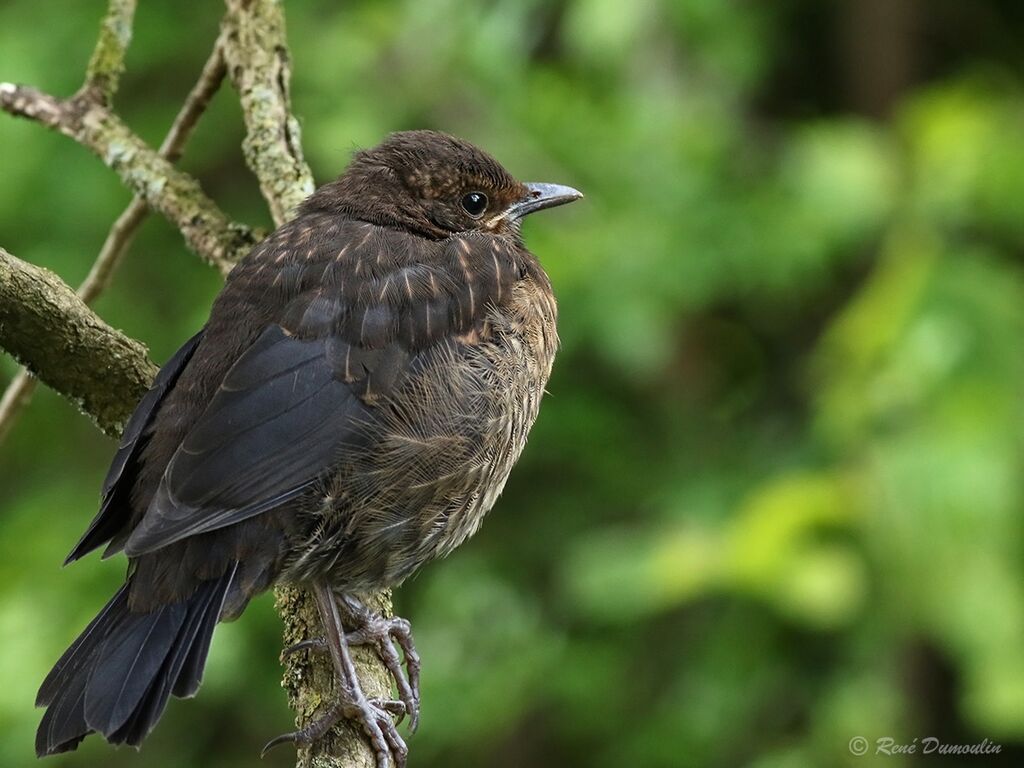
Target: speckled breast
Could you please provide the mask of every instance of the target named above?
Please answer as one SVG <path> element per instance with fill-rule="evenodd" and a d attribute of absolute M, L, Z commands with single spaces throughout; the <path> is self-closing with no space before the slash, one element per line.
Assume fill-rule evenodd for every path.
<path fill-rule="evenodd" d="M 366 427 L 368 449 L 348 456 L 305 506 L 308 536 L 284 575 L 290 579 L 326 578 L 340 591 L 368 591 L 399 584 L 427 561 L 446 555 L 475 532 L 500 494 L 535 422 L 557 348 L 556 307 L 544 274 L 517 282 L 511 298 L 501 307 L 489 310 L 482 326 L 473 333 L 435 346 L 421 356 L 414 375 L 409 375 L 388 400 L 379 404 Z"/>

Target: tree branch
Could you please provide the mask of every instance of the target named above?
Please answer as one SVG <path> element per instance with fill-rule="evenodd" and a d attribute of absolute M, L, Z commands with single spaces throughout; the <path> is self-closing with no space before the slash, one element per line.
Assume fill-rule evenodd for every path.
<path fill-rule="evenodd" d="M 34 120 L 62 133 L 88 148 L 121 177 L 123 183 L 153 209 L 161 213 L 180 230 L 189 248 L 226 274 L 237 260 L 246 255 L 259 238 L 247 227 L 232 221 L 203 191 L 195 179 L 176 168 L 139 138 L 109 109 L 80 94 L 63 101 L 28 86 L 0 83 L 0 108 L 13 115 Z"/>
<path fill-rule="evenodd" d="M 135 0 L 111 0 L 108 11 L 101 24 L 100 34 L 87 68 L 86 81 L 80 93 L 101 105 L 109 106 L 118 86 L 120 76 L 124 69 L 124 58 L 132 36 L 132 25 L 136 4 Z"/>
<path fill-rule="evenodd" d="M 0 344 L 42 381 L 72 401 L 108 435 L 117 436 L 138 401 L 147 390 L 158 368 L 149 359 L 143 345 L 109 326 L 85 305 L 72 289 L 51 272 L 19 260 L 0 247 Z"/>
<path fill-rule="evenodd" d="M 289 89 L 290 69 L 283 10 L 280 3 L 257 0 L 227 0 L 228 10 L 222 23 L 225 57 L 228 63 L 231 80 L 239 95 L 247 131 L 242 149 L 247 163 L 256 176 L 276 224 L 280 225 L 292 216 L 300 203 L 313 192 L 314 186 L 311 172 L 303 156 L 298 122 L 291 113 Z"/>
<path fill-rule="evenodd" d="M 113 224 L 91 270 L 76 293 L 88 305 L 105 290 L 122 259 L 134 239 L 135 233 L 148 214 L 148 207 L 141 197 L 136 196 Z M 159 154 L 170 162 L 177 162 L 199 118 L 220 86 L 225 73 L 225 67 L 222 48 L 218 42 L 205 65 L 197 82 L 191 90 L 160 147 Z M 23 367 L 8 386 L 0 400 L 0 445 L 18 417 L 31 400 L 38 381 Z"/>

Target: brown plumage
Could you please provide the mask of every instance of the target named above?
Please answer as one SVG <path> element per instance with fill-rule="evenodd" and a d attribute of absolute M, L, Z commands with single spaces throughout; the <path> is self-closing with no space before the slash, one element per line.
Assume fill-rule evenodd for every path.
<path fill-rule="evenodd" d="M 196 693 L 215 622 L 238 615 L 252 596 L 283 580 L 313 588 L 324 619 L 326 640 L 311 643 L 331 651 L 341 680 L 339 708 L 308 729 L 281 738 L 305 743 L 317 738 L 345 711 L 357 711 L 381 762 L 404 762 L 405 748 L 385 709 L 366 701 L 344 669 L 347 650 L 339 610 L 354 620 L 364 638 L 374 632 L 387 658 L 392 637 L 405 649 L 409 678 L 389 659 L 401 699 L 388 709 L 418 716 L 417 660 L 404 624 L 369 615 L 347 594 L 397 586 L 426 561 L 446 554 L 475 532 L 502 489 L 535 419 L 557 346 L 556 307 L 548 277 L 520 240 L 519 221 L 526 213 L 577 199 L 580 193 L 564 186 L 520 183 L 483 151 L 445 134 L 421 131 L 395 134 L 373 150 L 357 153 L 347 172 L 309 197 L 296 218 L 266 239 L 231 273 L 206 326 L 168 362 L 129 423 L 105 484 L 102 508 L 68 560 L 107 544 L 106 555 L 123 550 L 130 560 L 127 582 L 56 666 L 40 689 L 38 704 L 48 706 L 36 738 L 39 755 L 73 749 L 88 732 L 98 731 L 111 742 L 138 744 L 155 724 L 170 696 Z"/>

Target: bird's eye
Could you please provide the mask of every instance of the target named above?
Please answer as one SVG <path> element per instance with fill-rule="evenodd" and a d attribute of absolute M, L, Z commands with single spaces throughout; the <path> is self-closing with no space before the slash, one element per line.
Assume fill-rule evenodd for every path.
<path fill-rule="evenodd" d="M 476 218 L 482 215 L 486 209 L 488 202 L 487 196 L 479 192 L 470 192 L 463 197 L 461 202 L 463 207 L 470 216 Z"/>

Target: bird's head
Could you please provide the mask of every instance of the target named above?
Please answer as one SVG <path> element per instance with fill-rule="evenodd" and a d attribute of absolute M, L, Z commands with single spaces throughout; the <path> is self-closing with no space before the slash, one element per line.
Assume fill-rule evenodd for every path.
<path fill-rule="evenodd" d="M 532 212 L 574 201 L 583 195 L 573 188 L 556 184 L 519 182 L 488 154 L 468 142 L 439 132 L 422 130 L 394 133 L 372 149 L 357 152 L 350 166 L 339 179 L 319 189 L 305 204 L 304 210 L 334 210 L 373 223 L 410 230 L 429 237 L 442 238 L 461 232 L 478 231 L 517 236 L 522 217 Z"/>

